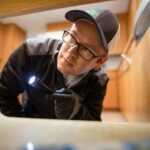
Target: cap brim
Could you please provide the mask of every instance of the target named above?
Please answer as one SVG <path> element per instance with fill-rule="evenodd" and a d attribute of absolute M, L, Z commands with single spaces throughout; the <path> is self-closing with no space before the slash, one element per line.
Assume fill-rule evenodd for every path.
<path fill-rule="evenodd" d="M 70 10 L 72 11 L 68 11 L 65 15 L 66 19 L 72 22 L 74 22 L 80 19 L 85 19 L 94 23 L 96 26 L 99 33 L 100 37 L 101 40 L 103 45 L 101 45 L 105 48 L 104 49 L 108 51 L 108 46 L 103 32 L 101 27 L 97 25 L 97 24 L 94 18 L 86 12 L 81 10 Z"/>

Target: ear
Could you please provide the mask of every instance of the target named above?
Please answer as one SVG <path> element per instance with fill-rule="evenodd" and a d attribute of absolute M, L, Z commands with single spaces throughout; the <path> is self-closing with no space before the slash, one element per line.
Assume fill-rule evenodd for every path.
<path fill-rule="evenodd" d="M 107 55 L 103 56 L 103 57 L 98 59 L 94 68 L 95 70 L 99 70 L 102 64 L 107 60 L 108 60 L 108 55 Z"/>

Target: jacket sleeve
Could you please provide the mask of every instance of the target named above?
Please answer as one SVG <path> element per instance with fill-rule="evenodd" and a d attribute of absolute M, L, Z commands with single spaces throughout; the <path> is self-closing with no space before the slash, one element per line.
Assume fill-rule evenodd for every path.
<path fill-rule="evenodd" d="M 1 73 L 0 80 L 0 110 L 4 115 L 11 116 L 22 116 L 22 109 L 18 99 L 17 100 L 18 95 L 24 91 L 23 78 L 23 70 L 25 69 L 24 67 L 27 55 L 25 51 L 26 49 L 26 44 L 24 43 L 16 50 L 13 53 L 9 58 Z"/>
<path fill-rule="evenodd" d="M 92 85 L 91 87 L 92 83 L 90 84 L 89 82 L 90 87 L 90 91 L 88 92 L 84 101 L 83 101 L 78 113 L 73 117 L 73 119 L 86 120 L 94 120 L 92 121 L 100 120 L 101 122 L 102 118 L 101 120 L 101 115 L 103 107 L 103 102 L 106 92 L 107 87 L 108 79 L 107 79 L 104 85 L 102 85 L 98 82 L 94 82 L 95 84 L 93 88 Z"/>

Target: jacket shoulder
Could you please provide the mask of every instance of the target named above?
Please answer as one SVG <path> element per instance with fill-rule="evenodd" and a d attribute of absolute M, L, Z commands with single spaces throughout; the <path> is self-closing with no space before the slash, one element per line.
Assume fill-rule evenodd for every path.
<path fill-rule="evenodd" d="M 93 73 L 95 74 L 93 74 L 96 79 L 98 84 L 103 87 L 104 86 L 106 86 L 109 80 L 108 76 L 104 70 L 102 69 L 100 70 Z"/>
<path fill-rule="evenodd" d="M 58 47 L 59 49 L 62 43 L 62 41 L 56 39 L 48 38 L 47 38 L 40 36 L 41 37 L 36 37 L 27 39 L 25 42 L 27 49 L 29 55 L 41 55 L 50 54 L 50 55 L 54 53 L 54 51 L 58 49 Z"/>

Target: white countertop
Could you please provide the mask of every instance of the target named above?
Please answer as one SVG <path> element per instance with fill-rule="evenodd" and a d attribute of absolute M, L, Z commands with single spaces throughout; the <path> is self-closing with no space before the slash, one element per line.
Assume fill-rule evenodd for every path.
<path fill-rule="evenodd" d="M 20 146 L 29 142 L 42 145 L 58 143 L 62 144 L 64 143 L 85 144 L 89 143 L 92 144 L 101 142 L 106 141 L 120 141 L 150 139 L 150 124 L 138 123 L 107 123 L 92 121 L 79 121 L 59 120 L 37 119 L 33 119 L 6 117 L 1 116 L 0 119 L 0 150 L 11 150 L 15 149 L 15 150 L 19 149 Z"/>

